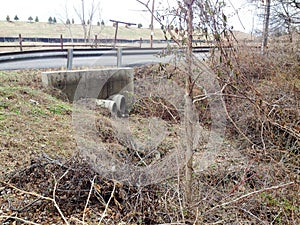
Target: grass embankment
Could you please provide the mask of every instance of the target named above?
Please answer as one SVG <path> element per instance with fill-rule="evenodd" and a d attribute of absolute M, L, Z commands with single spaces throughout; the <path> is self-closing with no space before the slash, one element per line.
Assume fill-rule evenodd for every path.
<path fill-rule="evenodd" d="M 78 24 L 72 24 L 68 26 L 61 23 L 51 24 L 43 22 L 37 22 L 39 23 L 31 22 L 33 23 L 18 21 L 9 22 L 5 21 L 0 21 L 1 37 L 18 37 L 20 33 L 23 38 L 28 37 L 58 38 L 62 35 L 64 39 L 65 38 L 83 38 L 84 34 L 82 26 Z M 120 25 L 118 31 L 117 39 L 138 40 L 142 39 L 145 40 L 150 40 L 150 35 L 151 31 L 147 28 L 127 27 Z M 97 34 L 97 39 L 114 39 L 115 35 L 115 27 L 109 25 L 105 26 L 99 26 L 93 25 L 91 31 L 90 38 L 93 40 Z M 9 51 L 18 51 L 20 50 L 18 42 L 10 42 L 1 43 L 0 41 L 0 52 Z M 41 43 L 23 42 L 24 50 L 28 50 L 41 48 L 40 45 L 49 45 L 49 43 Z M 234 33 L 237 39 L 243 41 L 247 41 L 252 40 L 253 42 L 255 38 L 248 34 L 241 32 L 236 31 Z M 163 31 L 158 28 L 154 28 L 154 40 L 166 40 Z M 137 47 L 140 47 L 139 43 L 130 44 L 120 44 L 121 46 L 126 45 Z M 166 45 L 156 43 L 153 47 L 161 47 Z M 141 47 L 150 47 L 150 44 L 143 43 Z M 99 43 L 99 45 L 107 45 L 107 43 Z M 54 44 L 59 45 L 59 43 L 50 43 L 50 45 Z M 52 48 L 52 46 L 46 46 L 49 48 Z M 10 46 L 8 47 L 1 47 L 2 46 Z M 166 36 L 170 39 L 169 35 Z M 15 47 L 9 47 L 11 46 L 17 46 Z"/>
<path fill-rule="evenodd" d="M 50 90 L 43 88 L 41 84 L 40 71 L 32 71 L 7 72 L 1 71 L 0 74 L 0 153 L 0 169 L 2 177 L 6 173 L 10 172 L 18 168 L 18 166 L 30 165 L 31 157 L 41 153 L 41 150 L 46 153 L 56 157 L 57 156 L 67 157 L 73 154 L 75 146 L 71 131 L 70 123 L 71 105 L 66 102 L 61 101 L 51 96 Z"/>
<path fill-rule="evenodd" d="M 24 37 L 39 37 L 60 38 L 61 33 L 65 38 L 83 38 L 83 29 L 81 25 L 77 24 L 72 24 L 68 26 L 61 23 L 51 24 L 44 22 L 33 23 L 18 21 L 10 22 L 4 21 L 0 21 L 1 37 L 18 37 L 20 33 Z M 145 28 L 129 27 L 121 26 L 120 24 L 118 31 L 118 38 L 123 39 L 139 39 L 141 38 L 146 39 L 150 39 L 150 29 Z M 104 26 L 100 26 L 92 25 L 91 34 L 91 38 L 94 38 L 96 34 L 99 39 L 113 39 L 115 34 L 115 27 L 110 25 Z M 155 34 L 154 39 L 164 39 L 163 32 L 159 29 L 154 29 Z"/>
<path fill-rule="evenodd" d="M 109 224 L 158 224 L 187 222 L 197 224 L 300 224 L 299 151 L 300 147 L 299 130 L 300 69 L 298 56 L 291 52 L 268 51 L 269 56 L 262 56 L 255 50 L 251 51 L 247 48 L 236 53 L 229 63 L 234 70 L 227 73 L 227 67 L 218 65 L 214 70 L 218 72 L 220 84 L 227 84 L 223 91 L 228 115 L 226 139 L 219 152 L 214 163 L 205 170 L 194 170 L 193 200 L 192 207 L 183 206 L 184 192 L 183 185 L 184 175 L 140 189 L 107 180 L 96 174 L 91 167 L 77 157 L 73 157 L 77 152 L 71 124 L 73 108 L 57 90 L 42 88 L 39 70 L 0 72 L 0 165 L 1 169 L 0 202 L 0 221 L 11 222 L 22 219 L 40 224 L 63 223 L 66 219 L 69 223 L 80 224 L 98 224 L 101 217 L 106 213 L 102 222 Z M 154 116 L 164 118 L 169 130 L 177 125 L 172 116 L 176 116 L 172 108 L 152 95 L 144 101 L 140 101 L 132 116 L 137 127 L 148 121 L 149 117 Z M 96 119 L 99 123 L 94 138 L 111 146 L 111 150 L 127 161 L 131 156 L 135 161 L 140 159 L 115 137 L 110 122 L 110 118 L 99 114 Z M 136 70 L 136 79 L 151 76 L 177 81 L 181 84 L 183 71 L 170 65 L 156 65 Z M 201 121 L 209 127 L 210 115 L 208 101 L 203 101 L 201 105 Z M 174 144 L 168 142 L 157 149 L 163 157 L 163 150 Z M 195 156 L 201 159 L 202 147 L 196 150 Z M 176 133 L 167 136 L 176 141 Z M 138 127 L 137 133 L 141 136 L 142 127 Z"/>
<path fill-rule="evenodd" d="M 33 23 L 18 21 L 9 22 L 5 21 L 0 21 L 1 37 L 19 37 L 19 34 L 21 34 L 23 38 L 29 37 L 56 38 L 60 38 L 60 34 L 65 38 L 83 38 L 84 34 L 82 26 L 78 24 L 72 24 L 68 26 L 61 23 L 51 24 L 43 22 Z M 147 28 L 127 27 L 119 25 L 117 39 L 138 40 L 142 39 L 145 40 L 149 40 L 151 31 Z M 97 35 L 97 39 L 114 39 L 115 35 L 115 27 L 111 26 L 99 26 L 93 25 L 91 29 L 90 39 L 95 39 L 95 35 Z M 1 43 L 0 41 L 0 52 L 13 51 L 18 51 L 20 50 L 18 42 L 9 42 Z M 23 50 L 41 49 L 40 45 L 50 45 L 46 48 L 53 48 L 51 45 L 55 45 L 53 44 L 59 45 L 59 43 L 47 43 L 23 42 Z M 154 39 L 159 40 L 165 39 L 161 29 L 154 29 Z M 134 44 L 126 44 L 132 46 L 139 47 L 139 43 Z M 143 44 L 143 47 L 149 47 L 149 44 Z M 99 45 L 107 45 L 107 43 L 99 43 Z M 15 46 L 17 47 L 10 47 Z"/>

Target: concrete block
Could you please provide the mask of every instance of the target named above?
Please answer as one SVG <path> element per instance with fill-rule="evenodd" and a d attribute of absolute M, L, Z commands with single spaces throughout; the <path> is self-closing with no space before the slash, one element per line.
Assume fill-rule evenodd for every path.
<path fill-rule="evenodd" d="M 126 98 L 133 95 L 134 89 L 133 80 L 134 72 L 132 68 L 107 68 L 103 69 L 81 70 L 61 71 L 42 72 L 42 81 L 44 86 L 48 86 L 52 87 L 57 88 L 64 92 L 70 101 L 78 100 L 84 98 L 91 98 L 106 99 L 110 96 L 117 94 L 122 94 Z"/>

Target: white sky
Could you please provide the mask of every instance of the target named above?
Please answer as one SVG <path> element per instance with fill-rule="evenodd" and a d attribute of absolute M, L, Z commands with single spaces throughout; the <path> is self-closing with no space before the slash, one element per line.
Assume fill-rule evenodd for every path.
<path fill-rule="evenodd" d="M 38 16 L 39 20 L 44 22 L 48 21 L 49 16 L 56 17 L 57 21 L 61 20 L 65 21 L 67 12 L 67 10 L 70 18 L 74 18 L 79 23 L 79 19 L 74 11 L 74 7 L 80 8 L 81 0 L 0 0 L 0 20 L 5 20 L 8 14 L 12 20 L 17 14 L 21 21 L 26 21 L 30 15 L 34 18 Z M 141 11 L 146 9 L 135 0 L 94 0 L 96 2 L 100 2 L 100 12 L 98 12 L 94 21 L 99 21 L 104 20 L 106 24 L 109 24 L 109 19 L 112 19 L 136 23 L 142 23 L 145 28 L 150 24 L 150 13 Z M 247 8 L 248 9 L 239 10 L 240 19 L 242 20 L 243 27 L 240 23 L 238 17 L 233 17 L 230 21 L 236 30 L 248 32 L 251 30 L 252 24 L 251 9 Z M 239 9 L 247 0 L 230 0 L 236 9 Z M 156 4 L 158 5 L 160 1 L 164 4 L 176 4 L 176 0 L 156 0 Z M 91 2 L 92 0 L 84 0 L 87 2 Z M 89 7 L 88 3 L 86 7 Z M 243 28 L 244 25 L 245 31 Z M 1 37 L 1 30 L 0 35 Z"/>

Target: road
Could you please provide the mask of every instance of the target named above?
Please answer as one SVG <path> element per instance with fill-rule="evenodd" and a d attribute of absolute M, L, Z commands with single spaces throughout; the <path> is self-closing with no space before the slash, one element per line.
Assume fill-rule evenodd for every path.
<path fill-rule="evenodd" d="M 45 69 L 49 68 L 62 69 L 67 67 L 67 59 L 62 57 L 60 58 L 40 58 L 12 61 L 4 61 L 0 62 L 0 70 L 9 70 L 32 69 Z M 146 55 L 140 54 L 136 54 L 138 55 L 132 54 L 124 54 L 121 59 L 121 66 L 127 67 L 131 67 L 138 66 L 155 63 L 166 63 L 170 62 L 177 57 L 175 55 L 171 55 L 160 57 L 158 55 L 144 54 Z M 102 56 L 94 56 L 74 57 L 72 65 L 73 68 L 84 67 L 99 67 L 103 66 L 108 67 L 113 67 L 117 65 L 117 57 L 114 55 L 104 55 Z M 202 53 L 197 55 L 201 58 L 207 57 Z"/>
<path fill-rule="evenodd" d="M 67 59 L 61 58 L 49 58 L 45 59 L 37 59 L 8 62 L 0 62 L 0 70 L 10 70 L 29 69 L 33 69 L 56 68 L 66 68 L 67 63 Z M 78 67 L 82 67 L 111 66 L 117 66 L 117 58 L 113 56 L 107 56 L 103 57 L 82 57 L 74 58 L 73 63 L 73 68 Z M 156 56 L 146 55 L 139 55 L 137 56 L 131 55 L 127 56 L 122 56 L 122 66 L 128 66 L 130 67 L 162 62 L 162 63 L 169 62 L 173 57 L 171 56 L 160 58 Z"/>

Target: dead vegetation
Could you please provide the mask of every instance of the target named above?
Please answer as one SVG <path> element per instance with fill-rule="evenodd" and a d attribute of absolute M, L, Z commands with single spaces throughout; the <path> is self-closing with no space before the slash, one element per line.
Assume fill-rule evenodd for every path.
<path fill-rule="evenodd" d="M 1 72 L 0 79 L 0 163 L 1 167 L 0 200 L 0 224 L 9 224 L 292 224 L 300 224 L 300 185 L 300 163 L 299 159 L 300 139 L 299 117 L 300 77 L 299 56 L 290 52 L 269 51 L 269 55 L 263 57 L 255 50 L 241 48 L 229 58 L 223 66 L 220 62 L 213 64 L 223 90 L 222 94 L 225 100 L 228 123 L 226 129 L 226 138 L 213 163 L 205 170 L 195 170 L 193 176 L 193 203 L 189 206 L 184 205 L 183 174 L 179 169 L 178 174 L 162 182 L 141 187 L 132 186 L 102 177 L 79 155 L 71 126 L 72 105 L 62 100 L 64 96 L 55 90 L 46 90 L 40 84 L 39 71 L 27 71 Z M 137 102 L 133 108 L 131 122 L 134 132 L 142 140 L 147 139 L 147 132 L 141 128 L 140 124 L 147 123 L 147 118 L 153 117 L 161 118 L 173 129 L 169 137 L 157 148 L 162 158 L 178 137 L 176 131 L 180 119 L 175 108 L 163 99 L 152 95 Z M 122 152 L 123 159 L 136 163 L 140 161 L 138 155 L 131 152 L 127 145 L 117 139 L 109 116 L 99 112 L 95 117 L 97 131 L 91 139 L 106 144 L 111 152 Z M 182 85 L 181 69 L 171 65 L 153 65 L 136 69 L 137 77 L 158 76 L 162 79 L 171 79 Z M 209 130 L 210 116 L 208 112 L 209 100 L 199 101 L 197 107 L 202 125 Z M 202 158 L 203 148 L 195 149 L 195 166 L 198 158 Z M 205 94 L 198 90 L 194 90 L 199 94 Z M 150 158 L 145 162 L 152 163 Z"/>

